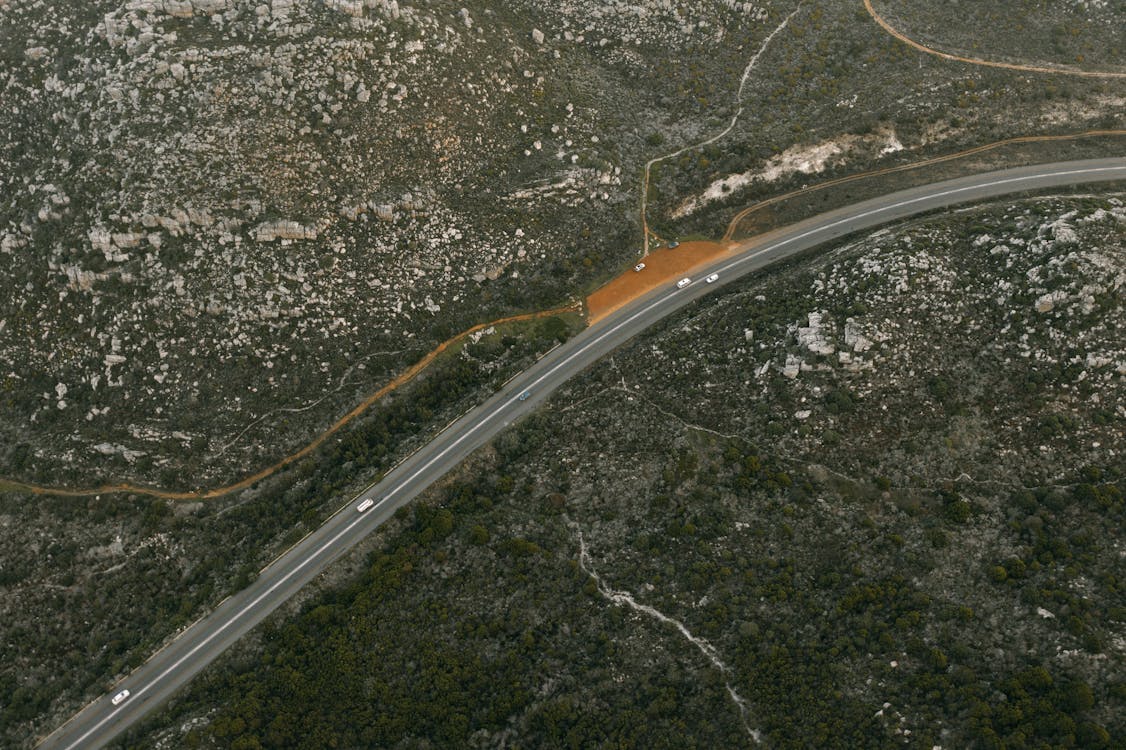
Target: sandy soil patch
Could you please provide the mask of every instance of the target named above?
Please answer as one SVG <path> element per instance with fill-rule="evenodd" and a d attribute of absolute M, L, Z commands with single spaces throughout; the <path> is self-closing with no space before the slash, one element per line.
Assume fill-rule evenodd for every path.
<path fill-rule="evenodd" d="M 729 251 L 733 244 L 705 241 L 682 242 L 676 249 L 661 248 L 652 252 L 644 259 L 645 268 L 639 272 L 629 269 L 588 296 L 587 301 L 588 320 L 592 325 L 631 301 L 660 286 L 672 282 Z"/>
<path fill-rule="evenodd" d="M 671 214 L 671 218 L 680 219 L 693 213 L 710 203 L 727 197 L 753 183 L 770 183 L 797 174 L 820 174 L 828 168 L 846 163 L 860 151 L 869 151 L 881 156 L 903 150 L 903 146 L 892 127 L 883 127 L 870 134 L 844 134 L 835 138 L 808 145 L 796 145 L 769 159 L 760 168 L 726 176 L 714 181 L 700 194 L 686 198 Z"/>

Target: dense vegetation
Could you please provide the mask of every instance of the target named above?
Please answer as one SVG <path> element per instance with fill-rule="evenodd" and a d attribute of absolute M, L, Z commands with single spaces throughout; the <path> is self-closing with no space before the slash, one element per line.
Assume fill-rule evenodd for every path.
<path fill-rule="evenodd" d="M 1110 363 L 1122 340 L 1111 334 L 1126 309 L 1100 285 L 1113 284 L 1122 246 L 1114 199 L 1055 199 L 1022 202 L 914 223 L 750 279 L 669 319 L 561 390 L 547 408 L 510 430 L 352 554 L 353 574 L 324 584 L 226 657 L 122 746 L 141 748 L 162 741 L 201 747 L 739 747 L 759 736 L 771 747 L 1118 747 L 1126 735 L 1126 685 L 1121 667 L 1126 603 L 1119 548 L 1126 528 L 1126 473 L 1117 457 L 1123 384 Z M 1096 409 L 1066 407 L 1076 388 Z M 1030 353 L 1003 358 L 1010 346 Z"/>
<path fill-rule="evenodd" d="M 169 711 L 174 715 L 212 705 L 207 724 L 181 738 L 188 747 L 493 746 L 506 736 L 523 746 L 628 747 L 740 746 L 747 741 L 715 675 L 668 629 L 607 607 L 573 561 L 575 554 L 563 515 L 570 500 L 554 493 L 531 500 L 528 460 L 543 455 L 517 446 L 567 439 L 540 420 L 525 428 L 490 469 L 443 490 L 436 504 L 414 506 L 395 533 L 368 554 L 363 575 L 310 601 L 298 616 L 270 623 L 260 634 L 260 649 L 248 649 L 209 674 Z M 821 528 L 814 551 L 808 529 L 826 522 L 819 509 L 826 490 L 806 475 L 794 479 L 732 443 L 700 446 L 669 461 L 672 497 L 653 497 L 651 512 L 665 533 L 636 536 L 632 547 L 665 568 L 664 582 L 708 599 L 694 614 L 694 633 L 724 643 L 759 726 L 774 747 L 871 747 L 899 745 L 902 715 L 917 746 L 970 743 L 984 747 L 1105 747 L 1125 730 L 1126 683 L 1112 671 L 1095 677 L 1060 665 L 1040 648 L 1000 660 L 974 636 L 977 618 L 998 613 L 927 595 L 910 581 L 936 565 L 933 549 L 944 547 L 970 520 L 948 512 L 951 500 L 940 491 L 915 513 L 912 525 L 927 528 L 917 545 L 867 517 L 849 519 L 842 529 Z M 1006 542 L 1028 542 L 1029 563 L 1014 558 L 981 567 L 994 581 L 982 596 L 1058 611 L 1065 631 L 1084 648 L 1102 650 L 1097 634 L 1113 631 L 1126 619 L 1120 580 L 1104 569 L 1091 597 L 1076 597 L 1063 589 L 1082 570 L 1100 570 L 1091 555 L 1108 552 L 1114 541 L 1093 539 L 1094 528 L 1124 528 L 1123 478 L 1088 469 L 1087 479 L 1066 490 L 1022 491 L 1013 497 Z M 783 539 L 800 548 L 791 556 L 774 556 L 731 544 L 721 501 L 759 504 L 763 523 L 749 534 L 761 542 Z M 718 481 L 713 488 L 688 490 L 702 470 Z M 636 629 L 655 642 L 655 654 L 638 653 Z M 523 537 L 517 529 L 533 520 L 538 528 Z M 878 687 L 857 684 L 862 673 Z M 150 738 L 125 743 L 147 748 Z M 1018 577 L 998 573 L 1022 567 Z"/>
<path fill-rule="evenodd" d="M 227 594 L 244 588 L 262 566 L 317 525 L 359 488 L 429 437 L 430 431 L 450 420 L 575 330 L 575 316 L 506 327 L 439 358 L 424 376 L 375 406 L 309 458 L 241 493 L 204 503 L 186 504 L 130 495 L 109 495 L 79 499 L 0 493 L 0 544 L 13 552 L 0 567 L 3 621 L 0 633 L 0 744 L 17 744 L 32 720 L 42 721 L 60 706 L 97 696 L 121 676 L 144 661 L 168 636 L 206 612 Z M 27 537 L 21 525 L 33 522 L 54 531 Z M 36 614 L 47 607 L 57 615 L 46 619 Z"/>

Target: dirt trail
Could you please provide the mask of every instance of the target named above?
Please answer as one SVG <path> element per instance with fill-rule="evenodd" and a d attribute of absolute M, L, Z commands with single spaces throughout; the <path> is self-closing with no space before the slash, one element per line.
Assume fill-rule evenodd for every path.
<path fill-rule="evenodd" d="M 364 400 L 307 445 L 270 466 L 237 482 L 208 490 L 190 491 L 171 491 L 126 483 L 110 484 L 92 488 L 68 488 L 39 485 L 0 478 L 0 491 L 21 491 L 39 495 L 52 495 L 70 497 L 81 497 L 122 492 L 173 500 L 192 500 L 213 499 L 248 487 L 309 455 L 333 435 L 385 396 L 414 379 L 445 351 L 474 333 L 493 326 L 547 317 L 580 310 L 578 304 L 545 311 L 521 314 L 473 326 L 445 341 L 405 371 Z"/>
<path fill-rule="evenodd" d="M 1066 75 L 1096 78 L 1126 78 L 1126 72 L 1090 71 L 1064 67 L 1052 67 L 1000 62 L 960 56 L 940 51 L 924 45 L 909 38 L 890 25 L 873 7 L 871 0 L 863 0 L 866 9 L 870 16 L 888 33 L 900 41 L 922 52 L 948 60 L 977 65 L 1026 72 Z"/>
<path fill-rule="evenodd" d="M 870 171 L 833 179 L 821 183 L 766 199 L 743 209 L 732 218 L 722 239 L 724 243 L 734 242 L 740 225 L 747 217 L 759 210 L 792 198 L 811 194 L 823 189 L 848 183 L 867 178 L 911 170 L 975 155 L 1009 145 L 1044 142 L 1077 140 L 1088 138 L 1126 136 L 1126 130 L 1094 130 L 1076 134 L 1016 137 L 986 144 L 958 152 L 915 162 Z"/>
<path fill-rule="evenodd" d="M 751 72 L 757 65 L 759 60 L 776 36 L 788 25 L 791 20 L 801 9 L 801 2 L 798 7 L 786 17 L 763 41 L 758 50 L 750 59 L 744 69 L 734 100 L 736 111 L 725 129 L 717 134 L 699 142 L 684 146 L 668 154 L 651 159 L 645 164 L 642 177 L 640 215 L 643 235 L 643 257 L 648 257 L 651 232 L 647 222 L 648 195 L 651 169 L 656 164 L 674 158 L 692 150 L 698 149 L 716 142 L 727 136 L 735 127 L 744 111 L 743 101 L 743 93 Z"/>
<path fill-rule="evenodd" d="M 729 224 L 721 242 L 696 241 L 682 243 L 678 248 L 649 251 L 650 232 L 647 222 L 647 194 L 651 167 L 660 162 L 720 140 L 732 131 L 743 111 L 742 96 L 749 75 L 771 42 L 801 8 L 800 4 L 765 39 L 744 70 L 735 97 L 736 111 L 727 127 L 712 137 L 647 162 L 644 168 L 641 196 L 641 212 L 646 268 L 641 272 L 627 271 L 592 293 L 586 300 L 588 324 L 593 324 L 640 296 L 730 252 L 740 223 L 754 211 L 799 195 L 865 178 L 922 167 L 979 153 L 1010 144 L 1109 136 L 1126 135 L 1124 130 L 1101 130 L 1072 135 L 1024 137 L 1009 139 L 924 161 L 847 176 L 762 201 L 739 212 Z M 41 485 L 0 478 L 0 491 L 21 491 L 39 495 L 78 497 L 124 492 L 174 500 L 213 499 L 248 487 L 312 453 L 329 438 L 389 393 L 412 380 L 448 348 L 471 334 L 491 326 L 578 311 L 578 305 L 514 316 L 476 325 L 445 341 L 400 375 L 359 404 L 306 446 L 266 468 L 237 482 L 208 490 L 190 491 L 172 491 L 126 483 L 108 484 L 90 488 L 69 488 Z M 876 12 L 870 0 L 863 0 L 867 13 L 889 34 L 919 51 L 953 61 L 1027 72 L 1110 78 L 1126 78 L 1125 72 L 1101 72 L 1005 63 L 957 56 L 927 47 L 907 37 L 893 27 Z"/>
<path fill-rule="evenodd" d="M 595 291 L 586 300 L 588 323 L 592 325 L 631 301 L 660 286 L 674 281 L 692 272 L 692 270 L 729 252 L 730 244 L 705 241 L 683 242 L 675 249 L 664 248 L 652 251 L 644 260 L 645 268 L 640 272 L 628 270 Z"/>

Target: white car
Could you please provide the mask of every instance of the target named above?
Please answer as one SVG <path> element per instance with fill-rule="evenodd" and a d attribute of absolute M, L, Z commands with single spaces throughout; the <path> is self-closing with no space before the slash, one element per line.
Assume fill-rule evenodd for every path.
<path fill-rule="evenodd" d="M 128 689 L 124 689 L 112 697 L 111 702 L 114 706 L 118 706 L 130 697 L 131 693 Z"/>
<path fill-rule="evenodd" d="M 706 283 L 712 283 L 716 281 L 719 277 L 718 273 L 714 273 L 705 278 Z"/>
<path fill-rule="evenodd" d="M 635 272 L 639 272 L 645 269 L 646 268 L 646 264 L 642 262 L 643 263 L 638 263 L 634 268 Z"/>
<path fill-rule="evenodd" d="M 361 513 L 366 511 L 371 508 L 374 504 L 374 499 L 369 498 L 362 501 L 357 507 L 357 511 Z"/>
<path fill-rule="evenodd" d="M 690 284 L 692 280 L 688 277 L 686 277 L 677 282 L 677 288 L 683 288 Z"/>

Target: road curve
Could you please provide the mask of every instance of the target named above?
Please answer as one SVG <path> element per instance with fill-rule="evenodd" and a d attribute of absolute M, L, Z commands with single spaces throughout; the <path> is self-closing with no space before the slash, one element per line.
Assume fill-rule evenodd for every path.
<path fill-rule="evenodd" d="M 192 625 L 102 697 L 96 699 L 40 743 L 51 750 L 99 749 L 153 710 L 336 559 L 385 522 L 396 511 L 515 420 L 537 407 L 554 389 L 649 326 L 734 279 L 782 259 L 848 235 L 917 214 L 1007 194 L 1110 181 L 1126 181 L 1126 157 L 1042 165 L 988 173 L 905 190 L 829 212 L 745 242 L 731 255 L 704 270 L 683 289 L 672 285 L 651 292 L 575 336 L 508 383 L 502 390 L 455 422 L 379 482 L 348 503 L 313 532 L 261 571 L 259 577 L 246 589 L 222 602 L 214 612 Z M 110 696 L 128 688 L 132 696 L 115 708 Z M 361 514 L 355 507 L 370 498 L 375 505 Z M 714 284 L 703 281 L 712 272 L 720 276 Z"/>

